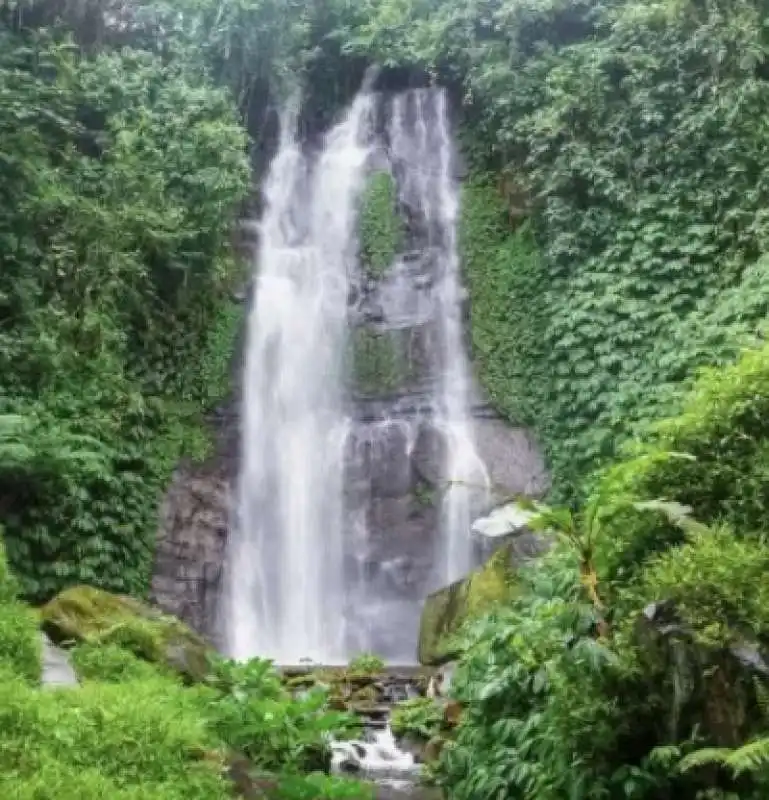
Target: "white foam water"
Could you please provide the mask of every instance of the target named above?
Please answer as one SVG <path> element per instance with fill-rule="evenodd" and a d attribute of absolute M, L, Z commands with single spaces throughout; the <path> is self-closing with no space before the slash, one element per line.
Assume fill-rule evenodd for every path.
<path fill-rule="evenodd" d="M 374 124 L 378 100 L 364 89 L 315 154 L 305 153 L 296 138 L 296 113 L 285 114 L 279 147 L 268 174 L 255 270 L 255 292 L 248 320 L 242 410 L 242 456 L 235 519 L 228 547 L 225 607 L 226 647 L 230 656 L 241 661 L 258 655 L 286 665 L 310 661 L 329 665 L 347 663 L 356 646 L 387 640 L 373 630 L 387 624 L 405 631 L 417 626 L 419 602 L 382 590 L 397 582 L 398 558 L 387 556 L 379 585 L 370 581 L 361 549 L 378 530 L 367 531 L 366 508 L 346 508 L 345 469 L 351 439 L 360 441 L 376 458 L 380 449 L 408 479 L 419 419 L 387 419 L 353 435 L 346 370 L 350 328 L 348 309 L 352 276 L 358 273 L 356 232 L 358 201 L 376 143 Z M 470 524 L 488 499 L 488 474 L 475 448 L 470 410 L 471 376 L 463 336 L 463 298 L 457 242 L 458 186 L 453 174 L 453 150 L 445 91 L 434 89 L 404 92 L 387 105 L 389 150 L 401 206 L 410 210 L 413 242 L 425 260 L 420 266 L 403 255 L 379 284 L 379 302 L 390 331 L 426 330 L 427 342 L 415 347 L 428 363 L 418 390 L 428 400 L 425 412 L 442 439 L 442 491 L 434 583 L 442 586 L 466 574 L 473 566 Z M 406 431 L 402 448 L 383 447 L 401 427 Z M 405 663 L 409 655 L 399 639 L 386 645 Z M 359 614 L 349 607 L 351 598 L 359 602 Z M 401 481 L 390 469 L 387 480 Z"/>
<path fill-rule="evenodd" d="M 332 772 L 339 773 L 352 772 L 379 785 L 385 785 L 400 789 L 407 789 L 414 785 L 419 776 L 420 768 L 412 755 L 399 749 L 389 724 L 385 729 L 370 732 L 368 740 L 337 742 L 332 742 Z"/>
<path fill-rule="evenodd" d="M 254 302 L 248 322 L 242 413 L 242 455 L 237 518 L 231 538 L 228 566 L 227 649 L 237 660 L 258 656 L 293 665 L 307 659 L 328 664 L 345 662 L 343 510 L 343 461 L 349 422 L 344 403 L 344 355 L 346 346 L 348 279 L 354 266 L 356 205 L 369 155 L 373 104 L 372 96 L 364 91 L 358 96 L 344 119 L 326 135 L 321 152 L 314 158 L 303 153 L 296 139 L 296 114 L 286 114 L 279 148 L 266 184 Z"/>
<path fill-rule="evenodd" d="M 423 224 L 427 249 L 434 252 L 437 270 L 433 296 L 436 303 L 434 355 L 439 369 L 433 391 L 434 423 L 442 435 L 445 447 L 444 479 L 446 484 L 442 504 L 440 557 L 435 582 L 445 585 L 467 574 L 473 565 L 470 525 L 478 512 L 489 503 L 490 481 L 485 465 L 476 450 L 470 408 L 471 389 L 470 370 L 463 335 L 463 292 L 457 236 L 459 209 L 459 189 L 453 173 L 453 150 L 445 89 L 423 89 L 407 92 L 395 98 L 390 126 L 391 153 L 394 162 L 400 166 L 400 198 L 406 205 L 419 211 Z"/>

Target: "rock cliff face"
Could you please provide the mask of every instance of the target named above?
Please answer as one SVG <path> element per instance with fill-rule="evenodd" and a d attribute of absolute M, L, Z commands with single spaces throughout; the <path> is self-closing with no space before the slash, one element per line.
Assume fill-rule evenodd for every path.
<path fill-rule="evenodd" d="M 424 598 L 443 584 L 434 567 L 439 559 L 441 500 L 446 488 L 444 436 L 436 419 L 435 387 L 447 353 L 440 348 L 442 254 L 426 226 L 423 211 L 402 194 L 394 211 L 403 221 L 405 231 L 400 252 L 389 269 L 376 275 L 364 267 L 353 280 L 349 297 L 351 390 L 350 395 L 351 426 L 346 456 L 347 618 L 353 634 L 352 649 L 374 651 L 395 662 L 410 663 L 415 659 L 420 613 Z M 181 464 L 177 470 L 161 510 L 152 600 L 218 644 L 218 603 L 222 590 L 225 553 L 237 475 L 239 421 L 237 400 L 215 419 L 217 447 L 206 464 Z M 548 476 L 540 450 L 527 430 L 511 427 L 498 417 L 476 388 L 470 410 L 477 453 L 485 463 L 495 495 L 488 505 L 511 495 L 542 496 L 548 488 Z M 240 227 L 242 253 L 254 253 L 258 229 L 251 223 Z M 398 174 L 398 161 L 383 152 L 379 166 Z M 490 553 L 478 545 L 475 563 L 481 563 Z"/>
<path fill-rule="evenodd" d="M 218 640 L 218 604 L 222 589 L 226 545 L 231 516 L 231 505 L 237 470 L 237 417 L 231 412 L 216 419 L 216 445 L 213 453 L 203 464 L 181 463 L 177 469 L 161 506 L 156 546 L 155 566 L 151 589 L 151 599 L 154 604 L 182 620 L 216 644 L 221 644 Z"/>
<path fill-rule="evenodd" d="M 160 507 L 154 567 L 150 598 L 155 605 L 182 620 L 217 646 L 221 646 L 220 601 L 223 589 L 225 556 L 236 488 L 239 453 L 239 400 L 244 343 L 244 333 L 235 345 L 231 376 L 232 395 L 208 420 L 214 442 L 211 456 L 202 463 L 182 462 L 177 468 Z M 252 258 L 256 249 L 258 228 L 251 222 L 238 226 L 236 248 L 244 259 Z M 245 318 L 249 304 L 249 287 L 245 287 L 232 298 L 243 305 Z M 256 212 L 257 201 L 251 200 L 243 211 L 249 220 Z"/>

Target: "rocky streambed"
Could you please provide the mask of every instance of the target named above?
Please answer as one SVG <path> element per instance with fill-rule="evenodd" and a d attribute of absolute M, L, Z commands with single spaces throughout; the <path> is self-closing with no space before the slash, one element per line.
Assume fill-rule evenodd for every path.
<path fill-rule="evenodd" d="M 329 690 L 332 707 L 353 713 L 362 720 L 362 734 L 358 740 L 333 742 L 332 771 L 375 783 L 377 800 L 440 800 L 442 795 L 439 789 L 426 784 L 424 768 L 439 757 L 445 736 L 456 721 L 455 708 L 444 698 L 451 670 L 438 670 L 421 667 L 390 667 L 377 671 L 361 672 L 341 667 L 297 667 L 282 669 L 286 685 L 296 692 L 322 685 Z"/>

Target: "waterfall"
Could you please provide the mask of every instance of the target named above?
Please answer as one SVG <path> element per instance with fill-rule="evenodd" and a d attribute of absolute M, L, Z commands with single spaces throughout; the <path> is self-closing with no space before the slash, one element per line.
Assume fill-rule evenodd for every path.
<path fill-rule="evenodd" d="M 459 195 L 453 169 L 453 148 L 444 89 L 409 91 L 395 98 L 390 129 L 391 153 L 395 169 L 400 175 L 400 198 L 421 229 L 421 247 L 431 253 L 434 266 L 433 300 L 435 304 L 432 350 L 435 374 L 431 393 L 435 425 L 443 438 L 444 478 L 445 484 L 441 512 L 441 543 L 436 572 L 437 583 L 447 584 L 467 574 L 473 565 L 472 543 L 468 533 L 474 516 L 488 501 L 490 486 L 487 470 L 475 447 L 470 409 L 471 380 L 463 332 L 463 294 L 457 238 Z"/>
<path fill-rule="evenodd" d="M 237 519 L 228 557 L 229 606 L 227 616 L 227 642 L 231 657 L 242 659 L 258 655 L 288 664 L 310 659 L 327 663 L 343 662 L 345 655 L 343 512 L 343 458 L 349 423 L 344 400 L 344 358 L 347 327 L 348 278 L 355 260 L 355 211 L 368 154 L 373 100 L 366 91 L 356 99 L 345 119 L 329 132 L 316 159 L 304 154 L 296 140 L 295 113 L 285 118 L 280 143 L 266 183 L 255 295 L 248 322 L 242 414 L 242 458 Z"/>
<path fill-rule="evenodd" d="M 364 90 L 312 156 L 296 140 L 296 113 L 287 115 L 266 184 L 254 298 L 248 322 L 242 413 L 242 450 L 237 519 L 228 547 L 226 637 L 230 655 L 238 660 L 260 655 L 288 665 L 310 660 L 327 664 L 345 663 L 354 652 L 371 649 L 400 664 L 413 661 L 421 602 L 428 590 L 460 578 L 473 567 L 470 523 L 487 501 L 489 478 L 474 445 L 471 413 L 471 380 L 463 333 L 463 297 L 457 241 L 459 199 L 445 92 L 434 89 L 409 91 L 386 101 Z M 384 275 L 368 276 L 357 261 L 357 212 L 361 189 L 375 161 L 395 178 L 398 208 L 407 229 L 404 248 Z M 361 332 L 385 346 L 398 377 L 384 395 L 357 391 L 348 356 Z"/>

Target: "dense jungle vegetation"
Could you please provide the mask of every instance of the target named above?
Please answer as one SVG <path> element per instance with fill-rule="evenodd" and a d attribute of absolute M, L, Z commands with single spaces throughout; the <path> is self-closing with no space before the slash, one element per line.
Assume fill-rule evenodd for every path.
<path fill-rule="evenodd" d="M 519 575 L 516 602 L 470 627 L 454 690 L 464 709 L 459 728 L 432 772 L 449 797 L 459 800 L 763 799 L 769 790 L 769 599 L 766 588 L 769 491 L 769 347 L 762 342 L 769 304 L 769 158 L 769 8 L 758 0 L 153 0 L 8 0 L 0 6 L 0 383 L 0 510 L 8 556 L 24 600 L 38 602 L 77 582 L 141 596 L 149 581 L 157 499 L 180 456 L 203 457 L 208 446 L 204 417 L 227 392 L 229 359 L 241 309 L 230 298 L 244 278 L 231 244 L 236 212 L 249 191 L 249 158 L 258 169 L 269 149 L 270 113 L 298 77 L 305 88 L 304 124 L 314 129 L 328 121 L 357 88 L 367 63 L 380 63 L 387 86 L 433 80 L 448 87 L 454 99 L 470 175 L 463 190 L 462 247 L 473 306 L 472 333 L 478 371 L 495 404 L 511 420 L 533 426 L 544 444 L 554 476 L 553 503 L 539 521 L 561 535 L 550 556 Z M 278 797 L 338 797 L 361 788 L 300 774 L 337 719 L 326 720 L 323 703 L 300 711 L 261 669 L 202 689 L 186 688 L 115 648 L 77 655 L 94 680 L 75 695 L 43 694 L 32 685 L 39 671 L 35 622 L 3 571 L 0 651 L 4 797 L 220 797 L 230 790 L 222 774 L 221 748 L 272 755 L 263 768 L 287 775 Z M 374 215 L 365 222 L 382 242 L 366 254 L 374 272 L 396 233 Z M 229 706 L 245 696 L 259 706 L 251 716 Z"/>

